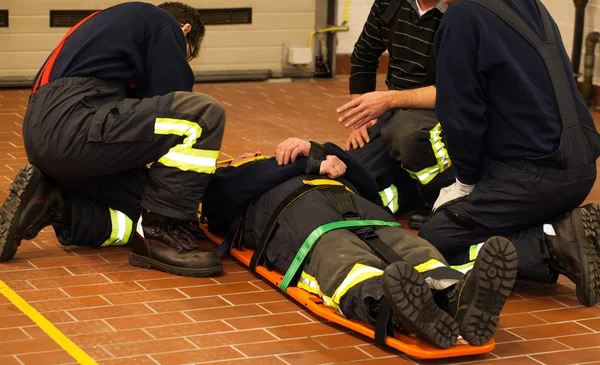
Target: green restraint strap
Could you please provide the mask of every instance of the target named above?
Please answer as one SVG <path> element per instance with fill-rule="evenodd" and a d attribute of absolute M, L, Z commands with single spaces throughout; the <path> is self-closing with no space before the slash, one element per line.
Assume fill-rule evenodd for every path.
<path fill-rule="evenodd" d="M 397 222 L 389 222 L 377 220 L 348 220 L 344 221 L 332 222 L 321 226 L 315 229 L 307 238 L 299 250 L 284 277 L 280 285 L 281 290 L 286 291 L 298 271 L 303 264 L 307 255 L 311 250 L 313 246 L 321 237 L 323 235 L 333 230 L 364 227 L 386 226 L 393 227 L 401 227 L 401 224 Z"/>

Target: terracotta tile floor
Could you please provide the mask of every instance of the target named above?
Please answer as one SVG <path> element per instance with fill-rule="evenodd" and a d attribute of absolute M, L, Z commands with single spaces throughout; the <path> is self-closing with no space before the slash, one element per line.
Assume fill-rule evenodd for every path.
<path fill-rule="evenodd" d="M 128 248 L 95 249 L 61 246 L 47 230 L 33 241 L 24 242 L 13 261 L 0 265 L 0 278 L 99 363 L 108 365 L 125 364 L 262 364 L 266 365 L 346 363 L 361 364 L 437 364 L 466 362 L 520 365 L 539 364 L 557 365 L 576 364 L 600 364 L 600 307 L 584 308 L 577 303 L 573 285 L 562 278 L 555 287 L 521 282 L 505 308 L 496 337 L 497 346 L 493 353 L 482 356 L 439 361 L 416 361 L 378 347 L 361 337 L 319 320 L 231 259 L 225 259 L 225 275 L 213 278 L 195 279 L 177 277 L 155 271 L 145 271 L 127 265 Z M 287 83 L 202 84 L 195 89 L 212 95 L 223 103 L 228 111 L 228 123 L 222 153 L 228 157 L 251 149 L 271 154 L 277 143 L 290 136 L 343 143 L 348 132 L 335 122 L 335 108 L 347 100 L 347 78 L 336 81 L 297 81 Z M 21 364 L 72 364 L 76 362 L 40 329 L 0 294 L 0 365 Z M 29 92 L 25 90 L 0 90 L 0 199 L 4 199 L 11 180 L 20 166 L 26 163 L 21 134 L 21 124 Z M 600 199 L 600 188 L 595 187 L 593 196 Z"/>

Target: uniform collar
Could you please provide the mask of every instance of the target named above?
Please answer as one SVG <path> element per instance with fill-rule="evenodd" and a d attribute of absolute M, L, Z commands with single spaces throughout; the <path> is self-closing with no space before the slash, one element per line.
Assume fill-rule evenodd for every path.
<path fill-rule="evenodd" d="M 438 9 L 441 13 L 445 13 L 448 7 L 448 3 L 447 5 L 443 0 L 441 0 L 431 9 L 430 10 L 434 9 Z M 416 1 L 418 0 L 407 0 L 411 5 L 415 11 L 418 11 Z"/>

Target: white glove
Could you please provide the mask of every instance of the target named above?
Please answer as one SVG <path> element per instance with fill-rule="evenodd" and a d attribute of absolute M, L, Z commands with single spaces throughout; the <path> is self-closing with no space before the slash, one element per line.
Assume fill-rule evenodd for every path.
<path fill-rule="evenodd" d="M 470 194 L 473 190 L 475 185 L 468 185 L 461 183 L 457 178 L 455 183 L 447 187 L 441 189 L 440 193 L 438 198 L 434 204 L 432 212 L 434 212 L 441 206 L 449 202 L 466 196 Z"/>

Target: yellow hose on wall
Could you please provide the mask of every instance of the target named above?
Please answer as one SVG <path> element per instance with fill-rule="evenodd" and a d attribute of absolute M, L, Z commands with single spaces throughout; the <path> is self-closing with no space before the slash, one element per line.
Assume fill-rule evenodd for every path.
<path fill-rule="evenodd" d="M 346 0 L 345 5 L 343 21 L 341 25 L 317 30 L 311 32 L 308 39 L 308 48 L 312 50 L 312 43 L 313 39 L 316 34 L 331 32 L 347 31 L 350 29 L 347 25 L 349 18 L 350 0 Z M 298 67 L 303 70 L 308 67 L 309 63 L 304 65 Z"/>

